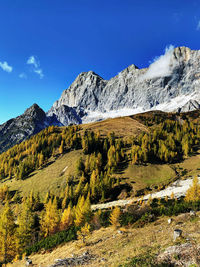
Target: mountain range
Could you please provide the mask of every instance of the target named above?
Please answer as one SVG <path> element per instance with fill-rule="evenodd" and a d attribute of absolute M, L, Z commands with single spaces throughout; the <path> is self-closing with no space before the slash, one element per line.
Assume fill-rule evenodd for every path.
<path fill-rule="evenodd" d="M 4 151 L 15 144 L 20 142 L 50 125 L 66 126 L 72 124 L 78 124 L 101 120 L 112 117 L 126 116 L 151 110 L 157 110 L 179 112 L 191 111 L 200 108 L 200 50 L 192 50 L 186 47 L 178 47 L 174 49 L 170 47 L 164 54 L 158 58 L 147 68 L 140 69 L 134 65 L 131 65 L 109 80 L 105 80 L 93 71 L 83 72 L 78 76 L 68 89 L 64 90 L 59 100 L 54 103 L 50 110 L 46 113 L 36 104 L 27 109 L 24 114 L 14 119 L 12 119 L 0 126 L 0 152 Z"/>

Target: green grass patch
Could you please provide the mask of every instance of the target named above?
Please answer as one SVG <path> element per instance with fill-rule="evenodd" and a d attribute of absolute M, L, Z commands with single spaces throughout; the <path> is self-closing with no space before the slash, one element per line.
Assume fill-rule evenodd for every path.
<path fill-rule="evenodd" d="M 174 179 L 176 175 L 174 170 L 167 164 L 149 164 L 145 166 L 141 165 L 133 165 L 129 164 L 128 168 L 124 171 L 123 177 L 128 179 L 126 180 L 133 183 L 134 190 L 139 190 L 143 189 L 147 187 L 153 187 L 161 185 L 167 184 Z"/>
<path fill-rule="evenodd" d="M 52 163 L 48 166 L 34 172 L 28 177 L 24 180 L 16 180 L 14 179 L 1 182 L 0 186 L 5 184 L 8 185 L 10 190 L 18 190 L 23 196 L 27 196 L 32 189 L 34 193 L 39 192 L 42 197 L 45 197 L 46 192 L 50 191 L 55 194 L 59 193 L 61 188 L 64 188 L 66 184 L 66 176 L 75 174 L 76 166 L 77 161 L 82 154 L 82 150 L 74 150 L 59 157 L 56 161 Z"/>

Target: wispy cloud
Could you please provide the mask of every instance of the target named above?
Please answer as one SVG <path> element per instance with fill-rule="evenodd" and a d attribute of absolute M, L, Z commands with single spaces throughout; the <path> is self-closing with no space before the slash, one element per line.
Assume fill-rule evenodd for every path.
<path fill-rule="evenodd" d="M 197 24 L 196 30 L 198 30 L 196 31 L 200 30 L 200 19 Z"/>
<path fill-rule="evenodd" d="M 39 62 L 36 58 L 35 56 L 30 56 L 27 61 L 27 64 L 33 65 L 35 68 L 38 68 L 40 64 L 39 63 Z"/>
<path fill-rule="evenodd" d="M 35 69 L 34 72 L 39 75 L 39 76 L 41 80 L 44 76 L 42 69 Z"/>
<path fill-rule="evenodd" d="M 174 48 L 174 47 L 175 46 L 171 45 L 165 48 L 165 54 L 160 56 L 160 57 L 155 58 L 153 62 L 149 67 L 147 71 L 141 78 L 142 80 L 146 79 L 150 79 L 154 78 L 167 76 L 171 74 L 172 68 L 173 67 L 172 56 Z"/>
<path fill-rule="evenodd" d="M 10 67 L 6 61 L 2 62 L 0 62 L 0 68 L 2 68 L 2 70 L 3 70 L 10 73 L 11 71 L 12 73 L 13 68 L 11 65 Z"/>
<path fill-rule="evenodd" d="M 28 66 L 29 65 L 32 65 L 33 69 L 33 72 L 39 75 L 39 76 L 41 80 L 44 76 L 43 71 L 40 67 L 40 63 L 37 57 L 35 56 L 30 56 L 27 61 Z"/>
<path fill-rule="evenodd" d="M 19 76 L 19 78 L 24 79 L 28 78 L 27 77 L 26 73 L 20 73 Z"/>

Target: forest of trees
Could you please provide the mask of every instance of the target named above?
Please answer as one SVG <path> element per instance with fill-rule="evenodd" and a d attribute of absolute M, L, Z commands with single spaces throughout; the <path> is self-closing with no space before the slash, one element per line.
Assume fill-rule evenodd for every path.
<path fill-rule="evenodd" d="M 17 145 L 1 155 L 1 170 L 2 178 L 7 177 L 19 179 L 24 179 L 29 173 L 45 164 L 51 156 L 59 155 L 68 152 L 72 149 L 82 149 L 85 155 L 84 158 L 80 157 L 76 164 L 76 177 L 70 176 L 66 178 L 66 186 L 61 190 L 59 195 L 54 195 L 48 192 L 42 201 L 40 195 L 31 191 L 29 197 L 22 197 L 17 191 L 14 196 L 5 185 L 0 190 L 0 203 L 2 207 L 2 211 L 0 219 L 0 241 L 3 245 L 0 249 L 0 256 L 3 263 L 19 257 L 24 253 L 25 249 L 41 239 L 55 234 L 60 231 L 66 231 L 73 228 L 80 229 L 79 234 L 85 241 L 85 233 L 90 227 L 88 223 L 92 220 L 92 215 L 90 205 L 99 201 L 104 201 L 106 197 L 109 197 L 111 191 L 115 186 L 116 180 L 113 175 L 119 163 L 124 160 L 124 142 L 111 133 L 105 138 L 101 138 L 99 133 L 95 133 L 91 131 L 86 131 L 81 134 L 79 132 L 79 127 L 72 126 L 61 130 L 56 127 L 50 127 L 39 134 L 24 142 L 19 145 Z"/>
<path fill-rule="evenodd" d="M 149 162 L 152 163 L 172 163 L 180 161 L 187 157 L 192 153 L 199 144 L 200 140 L 200 130 L 199 125 L 195 125 L 190 121 L 183 121 L 181 122 L 173 120 L 167 120 L 152 128 L 149 133 L 143 133 L 133 140 L 132 150 L 131 151 L 131 159 L 133 164 L 141 164 Z"/>
<path fill-rule="evenodd" d="M 82 131 L 80 126 L 70 126 L 65 128 L 61 128 L 52 126 L 42 131 L 38 134 L 5 152 L 0 155 L 0 176 L 1 180 L 6 178 L 13 179 L 25 179 L 33 171 L 46 165 L 52 156 L 54 158 L 75 149 L 82 149 L 82 155 L 76 163 L 76 174 L 66 177 L 66 186 L 61 188 L 58 196 L 49 191 L 42 200 L 39 193 L 31 191 L 28 197 L 21 196 L 19 192 L 13 194 L 5 184 L 0 189 L 0 240 L 1 244 L 0 251 L 0 262 L 7 262 L 20 257 L 25 251 L 45 238 L 49 238 L 57 233 L 75 231 L 79 238 L 86 242 L 87 236 L 92 228 L 99 224 L 99 220 L 100 214 L 91 212 L 91 203 L 103 202 L 109 199 L 118 183 L 114 176 L 120 165 L 131 160 L 132 164 L 159 163 L 174 163 L 182 160 L 195 152 L 199 145 L 200 135 L 199 126 L 187 120 L 172 120 L 168 119 L 150 127 L 149 131 L 125 140 L 116 136 L 112 133 L 102 137 L 99 132 L 87 131 Z M 195 180 L 190 190 L 187 194 L 185 201 L 193 201 L 195 196 L 200 194 L 199 183 Z M 109 221 L 114 227 L 118 227 L 121 214 L 120 209 L 117 208 L 112 211 Z M 200 198 L 194 200 L 198 202 Z"/>
<path fill-rule="evenodd" d="M 12 148 L 5 152 L 0 155 L 0 179 L 3 179 L 7 177 L 12 178 L 20 179 L 24 179 L 30 173 L 36 169 L 40 168 L 44 164 L 46 163 L 51 156 L 55 156 L 58 152 L 62 154 L 65 150 L 77 149 L 81 147 L 81 138 L 79 132 L 79 126 L 73 126 L 61 129 L 58 127 L 51 126 L 46 129 L 42 131 L 38 134 L 25 141 L 20 144 L 16 145 Z"/>

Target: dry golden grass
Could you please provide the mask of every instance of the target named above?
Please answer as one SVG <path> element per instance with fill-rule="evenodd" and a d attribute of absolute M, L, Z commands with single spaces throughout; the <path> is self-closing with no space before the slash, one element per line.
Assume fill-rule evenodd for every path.
<path fill-rule="evenodd" d="M 101 135 L 106 135 L 110 132 L 115 132 L 116 135 L 120 137 L 126 137 L 136 135 L 144 131 L 148 131 L 148 128 L 144 125 L 136 120 L 130 117 L 117 117 L 119 118 L 109 119 L 103 121 L 91 123 L 81 125 L 81 128 L 84 130 L 100 131 Z"/>
<path fill-rule="evenodd" d="M 182 162 L 178 164 L 175 164 L 176 167 L 179 167 L 183 169 L 181 170 L 187 170 L 187 172 L 185 176 L 191 176 L 200 174 L 200 151 L 198 151 L 197 154 L 186 159 Z"/>
<path fill-rule="evenodd" d="M 163 251 L 168 246 L 174 245 L 173 238 L 173 233 L 174 229 L 178 228 L 183 230 L 183 235 L 184 239 L 188 238 L 193 242 L 199 243 L 200 239 L 199 222 L 199 217 L 192 221 L 188 214 L 183 214 L 173 218 L 172 224 L 168 225 L 168 217 L 163 217 L 154 222 L 147 225 L 143 228 L 135 229 L 131 228 L 127 228 L 124 234 L 119 233 L 111 227 L 107 228 L 102 228 L 93 232 L 89 240 L 89 246 L 80 249 L 80 241 L 75 241 L 68 243 L 53 250 L 53 251 L 42 254 L 37 254 L 30 257 L 32 259 L 34 266 L 46 267 L 54 263 L 55 259 L 61 258 L 71 257 L 72 254 L 80 255 L 86 250 L 90 252 L 91 254 L 96 255 L 96 260 L 90 262 L 87 266 L 95 267 L 98 266 L 118 266 L 123 263 L 136 256 L 147 253 L 149 251 L 158 253 Z M 24 263 L 20 262 L 11 265 L 14 267 L 24 266 Z M 106 261 L 101 261 L 103 257 Z M 197 213 L 198 217 L 200 213 Z"/>
<path fill-rule="evenodd" d="M 59 192 L 61 187 L 64 187 L 66 183 L 66 177 L 69 175 L 73 175 L 75 172 L 76 163 L 78 159 L 82 154 L 81 150 L 75 150 L 77 151 L 72 151 L 59 157 L 58 159 L 48 166 L 40 170 L 37 170 L 24 180 L 14 180 L 16 179 L 9 180 L 3 183 L 8 185 L 11 190 L 19 190 L 23 195 L 27 195 L 32 189 L 34 192 L 40 192 L 42 196 L 48 191 L 55 193 Z"/>

